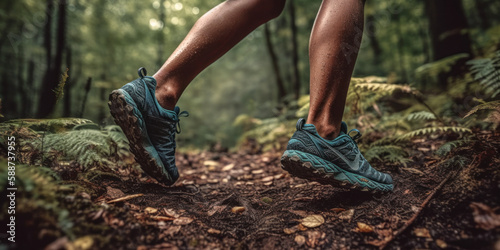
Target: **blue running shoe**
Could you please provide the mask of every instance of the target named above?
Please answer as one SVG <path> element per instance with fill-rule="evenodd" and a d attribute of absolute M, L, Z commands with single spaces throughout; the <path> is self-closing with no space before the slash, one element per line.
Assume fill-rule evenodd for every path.
<path fill-rule="evenodd" d="M 356 129 L 347 132 L 347 125 L 342 122 L 340 135 L 333 140 L 328 140 L 324 139 L 318 134 L 314 125 L 310 124 L 305 124 L 305 119 L 299 119 L 296 126 L 297 130 L 289 141 L 287 148 L 281 159 L 281 165 L 283 169 L 298 177 L 307 179 L 320 182 L 319 183 L 342 187 L 348 187 L 363 191 L 388 192 L 393 190 L 393 181 L 390 175 L 374 170 L 360 152 L 355 141 L 361 136 L 360 132 Z"/>
<path fill-rule="evenodd" d="M 160 106 L 155 96 L 156 81 L 153 77 L 149 76 L 144 68 L 139 68 L 139 78 L 125 85 L 121 88 L 113 91 L 110 95 L 108 104 L 112 115 L 116 123 L 122 128 L 130 143 L 131 150 L 134 155 L 136 160 L 145 172 L 160 182 L 167 185 L 172 185 L 178 179 L 179 174 L 175 164 L 175 147 L 176 149 L 175 137 L 176 133 L 180 133 L 179 117 L 190 115 L 185 111 L 181 112 L 177 106 L 174 110 L 167 110 Z"/>

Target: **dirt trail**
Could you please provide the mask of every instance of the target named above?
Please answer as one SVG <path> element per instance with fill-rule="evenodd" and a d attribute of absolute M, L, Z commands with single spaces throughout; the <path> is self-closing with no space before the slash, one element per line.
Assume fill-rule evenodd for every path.
<path fill-rule="evenodd" d="M 389 166 L 374 162 L 375 167 L 392 175 L 395 182 L 394 192 L 387 194 L 378 194 L 340 189 L 296 178 L 282 170 L 279 163 L 281 152 L 258 154 L 240 153 L 206 152 L 198 154 L 177 154 L 181 177 L 173 187 L 164 186 L 140 172 L 128 172 L 123 175 L 100 175 L 88 181 L 73 181 L 91 191 L 81 191 L 71 199 L 64 200 L 62 204 L 70 210 L 75 226 L 75 240 L 71 242 L 65 237 L 46 243 L 55 248 L 69 245 L 100 249 L 106 248 L 125 249 L 203 248 L 270 249 L 313 248 L 326 249 L 374 249 L 387 244 L 388 249 L 440 248 L 491 249 L 500 245 L 500 227 L 495 225 L 500 219 L 495 208 L 499 207 L 500 181 L 498 147 L 493 149 L 480 142 L 455 150 L 446 160 L 433 157 L 429 149 L 433 142 L 415 141 L 413 163 L 405 167 Z M 464 167 L 446 166 L 446 162 L 454 155 L 466 155 L 470 161 Z M 499 146 L 499 135 L 489 134 L 484 138 L 489 144 Z M 427 205 L 421 205 L 432 195 Z"/>

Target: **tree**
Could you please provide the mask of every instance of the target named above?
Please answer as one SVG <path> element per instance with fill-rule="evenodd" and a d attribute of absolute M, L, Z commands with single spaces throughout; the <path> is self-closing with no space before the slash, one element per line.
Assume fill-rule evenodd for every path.
<path fill-rule="evenodd" d="M 47 13 L 48 22 L 47 23 L 45 37 L 45 45 L 47 53 L 47 61 L 48 63 L 47 68 L 42 85 L 41 94 L 37 116 L 40 117 L 46 117 L 52 113 L 55 108 L 56 102 L 56 95 L 54 91 L 58 84 L 58 80 L 60 76 L 63 58 L 63 52 L 65 47 L 66 19 L 66 0 L 59 0 L 58 5 L 58 11 L 57 34 L 56 53 L 54 58 L 54 62 L 52 65 L 51 54 L 51 47 L 52 47 L 50 27 L 50 18 L 51 12 Z M 48 0 L 47 10 L 50 10 L 52 0 Z"/>
<path fill-rule="evenodd" d="M 429 20 L 429 24 L 434 61 L 459 53 L 467 53 L 471 56 L 471 42 L 467 32 L 468 24 L 464 13 L 462 4 L 460 0 L 426 0 L 426 9 Z"/>

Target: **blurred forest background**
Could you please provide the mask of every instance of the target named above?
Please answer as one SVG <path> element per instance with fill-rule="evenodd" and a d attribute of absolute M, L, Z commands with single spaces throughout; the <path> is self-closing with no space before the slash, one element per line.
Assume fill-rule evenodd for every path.
<path fill-rule="evenodd" d="M 3 120 L 32 117 L 42 118 L 83 117 L 102 125 L 112 124 L 107 106 L 107 97 L 111 90 L 118 88 L 137 77 L 137 68 L 144 66 L 152 75 L 181 41 L 198 18 L 221 1 L 217 0 L 153 0 L 136 1 L 114 0 L 20 0 L 0 2 L 0 92 Z M 358 100 L 350 98 L 346 112 L 358 114 L 350 118 L 360 126 L 362 118 L 384 120 L 384 110 L 400 111 L 410 106 L 394 96 L 406 93 L 417 97 L 420 108 L 406 109 L 403 114 L 391 117 L 397 121 L 406 117 L 440 121 L 442 125 L 453 124 L 453 119 L 462 117 L 476 105 L 498 99 L 500 56 L 496 51 L 500 50 L 500 2 L 493 0 L 442 0 L 436 1 L 368 0 L 365 9 L 365 29 L 354 77 L 380 76 L 357 81 L 383 83 L 393 88 L 361 87 L 351 86 L 351 92 L 358 90 Z M 182 123 L 183 132 L 179 137 L 184 148 L 234 147 L 242 136 L 252 136 L 251 130 L 257 127 L 263 133 L 290 134 L 294 126 L 279 126 L 285 121 L 296 121 L 296 116 L 305 116 L 307 110 L 309 69 L 308 62 L 308 42 L 311 28 L 321 1 L 289 0 L 282 15 L 254 31 L 231 51 L 195 79 L 179 102 L 180 109 L 190 111 L 191 116 Z M 385 105 L 375 103 L 384 97 Z M 363 101 L 358 104 L 360 94 L 365 95 Z M 382 94 L 369 97 L 366 92 Z M 443 116 L 451 118 L 443 123 Z M 265 125 L 274 124 L 266 130 Z M 368 110 L 367 117 L 362 110 Z"/>

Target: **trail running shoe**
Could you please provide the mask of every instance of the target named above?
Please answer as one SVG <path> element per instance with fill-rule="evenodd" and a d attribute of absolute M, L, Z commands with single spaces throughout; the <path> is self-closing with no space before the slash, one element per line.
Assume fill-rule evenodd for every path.
<path fill-rule="evenodd" d="M 294 175 L 298 177 L 317 181 L 323 184 L 329 184 L 335 186 L 343 186 L 361 190 L 363 191 L 386 192 L 393 190 L 393 181 L 390 175 L 374 170 L 360 152 L 355 141 L 361 136 L 360 132 L 356 129 L 347 132 L 347 125 L 342 122 L 340 135 L 333 140 L 327 140 L 322 138 L 317 132 L 314 124 L 305 124 L 305 119 L 299 119 L 296 126 L 297 130 L 289 141 L 287 148 L 281 159 L 282 168 Z"/>
<path fill-rule="evenodd" d="M 136 161 L 140 164 L 143 170 L 152 177 L 167 185 L 172 185 L 178 179 L 179 174 L 175 164 L 175 134 L 180 132 L 179 117 L 190 115 L 185 111 L 181 112 L 177 106 L 174 110 L 167 110 L 160 106 L 155 96 L 156 80 L 152 77 L 147 75 L 146 69 L 140 68 L 138 72 L 139 78 L 125 85 L 121 88 L 113 91 L 110 95 L 108 104 L 112 115 L 116 123 L 122 128 L 130 143 L 130 147 L 132 152 L 135 156 Z"/>

